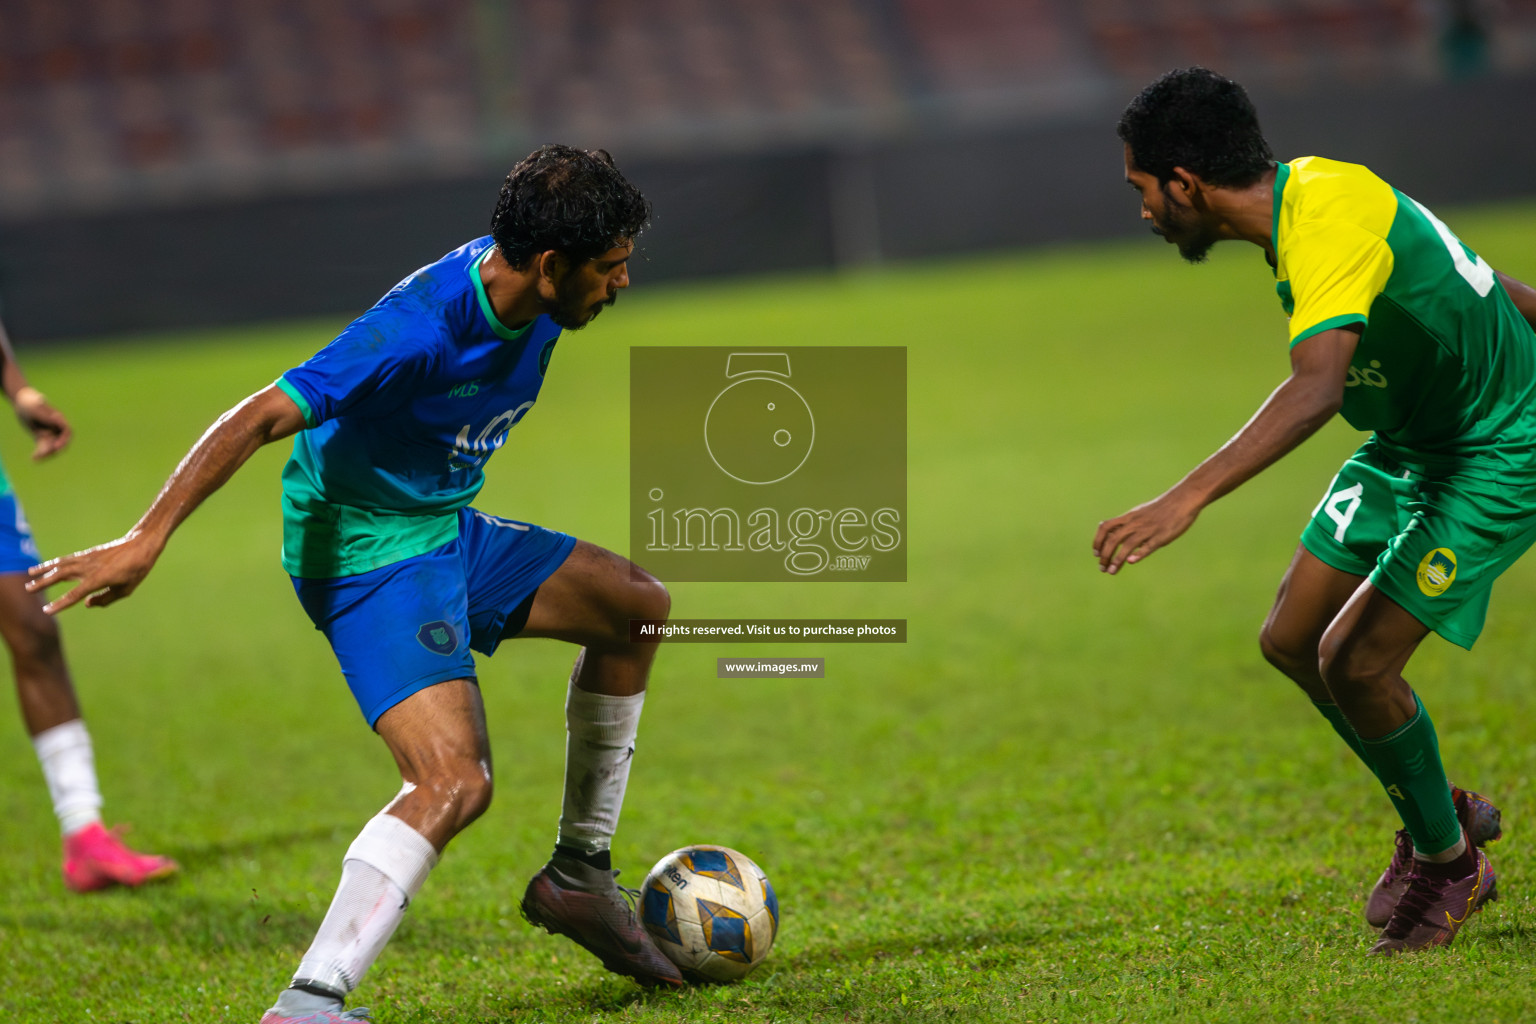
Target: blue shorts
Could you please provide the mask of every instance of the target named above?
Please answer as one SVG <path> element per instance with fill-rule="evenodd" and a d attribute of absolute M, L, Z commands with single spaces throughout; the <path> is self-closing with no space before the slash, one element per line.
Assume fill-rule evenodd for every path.
<path fill-rule="evenodd" d="M 0 496 L 0 573 L 23 572 L 42 560 L 22 509 L 13 491 Z"/>
<path fill-rule="evenodd" d="M 577 541 L 574 537 L 536 526 L 491 516 L 467 508 L 459 510 L 459 538 L 434 550 L 357 575 L 330 579 L 292 578 L 297 596 L 313 622 L 327 636 L 353 694 L 371 727 L 386 710 L 418 691 L 447 680 L 476 677 L 471 650 L 493 654 L 510 617 L 561 566 Z"/>

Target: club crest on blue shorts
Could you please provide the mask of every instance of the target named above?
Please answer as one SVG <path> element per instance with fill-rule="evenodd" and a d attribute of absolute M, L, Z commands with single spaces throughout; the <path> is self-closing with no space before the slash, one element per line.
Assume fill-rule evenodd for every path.
<path fill-rule="evenodd" d="M 416 635 L 416 639 L 429 650 L 440 655 L 450 655 L 458 648 L 459 638 L 453 625 L 443 619 L 421 625 Z"/>

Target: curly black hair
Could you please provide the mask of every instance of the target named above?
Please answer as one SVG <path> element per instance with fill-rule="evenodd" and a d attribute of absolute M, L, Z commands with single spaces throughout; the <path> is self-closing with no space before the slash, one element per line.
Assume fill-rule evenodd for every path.
<path fill-rule="evenodd" d="M 598 257 L 619 243 L 635 238 L 650 220 L 651 207 L 641 192 L 621 174 L 605 150 L 585 151 L 556 143 L 540 147 L 514 167 L 503 182 L 491 220 L 491 234 L 503 257 L 514 267 L 523 269 L 534 256 L 551 249 L 562 253 L 576 265 Z"/>
<path fill-rule="evenodd" d="M 1274 156 L 1260 129 L 1257 114 L 1242 85 L 1199 66 L 1171 70 L 1143 89 L 1127 106 L 1117 125 L 1117 135 L 1128 145 L 1137 168 L 1156 177 L 1159 182 L 1170 181 L 1175 167 L 1182 167 L 1217 187 L 1245 187 L 1252 184 L 1274 165 Z"/>

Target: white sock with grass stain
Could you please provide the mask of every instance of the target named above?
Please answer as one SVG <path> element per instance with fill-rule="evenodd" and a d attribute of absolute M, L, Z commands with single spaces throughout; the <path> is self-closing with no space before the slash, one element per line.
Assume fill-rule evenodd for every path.
<path fill-rule="evenodd" d="M 282 993 L 272 1011 L 282 1017 L 335 1008 L 357 985 L 394 933 L 410 903 L 439 859 L 432 843 L 399 818 L 382 813 L 369 820 L 344 857 L 342 877 L 330 907 L 289 988 Z"/>
<path fill-rule="evenodd" d="M 572 681 L 566 706 L 568 735 L 565 766 L 563 807 L 556 844 L 592 853 L 608 849 L 617 826 L 635 748 L 635 741 L 645 694 L 618 696 L 591 693 L 577 688 Z"/>

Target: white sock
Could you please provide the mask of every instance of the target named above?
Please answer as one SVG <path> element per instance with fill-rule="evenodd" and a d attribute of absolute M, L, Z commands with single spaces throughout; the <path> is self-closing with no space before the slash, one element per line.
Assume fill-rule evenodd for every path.
<path fill-rule="evenodd" d="M 400 819 L 381 812 L 366 824 L 345 855 L 341 880 L 327 914 L 293 978 L 293 984 L 308 983 L 345 995 L 356 988 L 399 924 L 406 909 L 439 859 L 431 842 Z"/>
<path fill-rule="evenodd" d="M 77 719 L 46 730 L 32 738 L 62 832 L 65 837 L 101 820 L 100 811 L 103 802 L 99 791 L 90 737 L 83 721 Z"/>
<path fill-rule="evenodd" d="M 566 708 L 568 736 L 564 783 L 564 796 L 557 843 L 593 853 L 608 849 L 617 826 L 629 774 L 645 692 L 629 696 L 615 696 L 586 692 L 571 682 Z"/>
<path fill-rule="evenodd" d="M 1415 859 L 1432 863 L 1449 863 L 1465 853 L 1468 845 L 1464 831 L 1461 836 L 1453 846 L 1438 854 L 1432 855 L 1426 855 L 1415 849 L 1413 855 Z"/>

